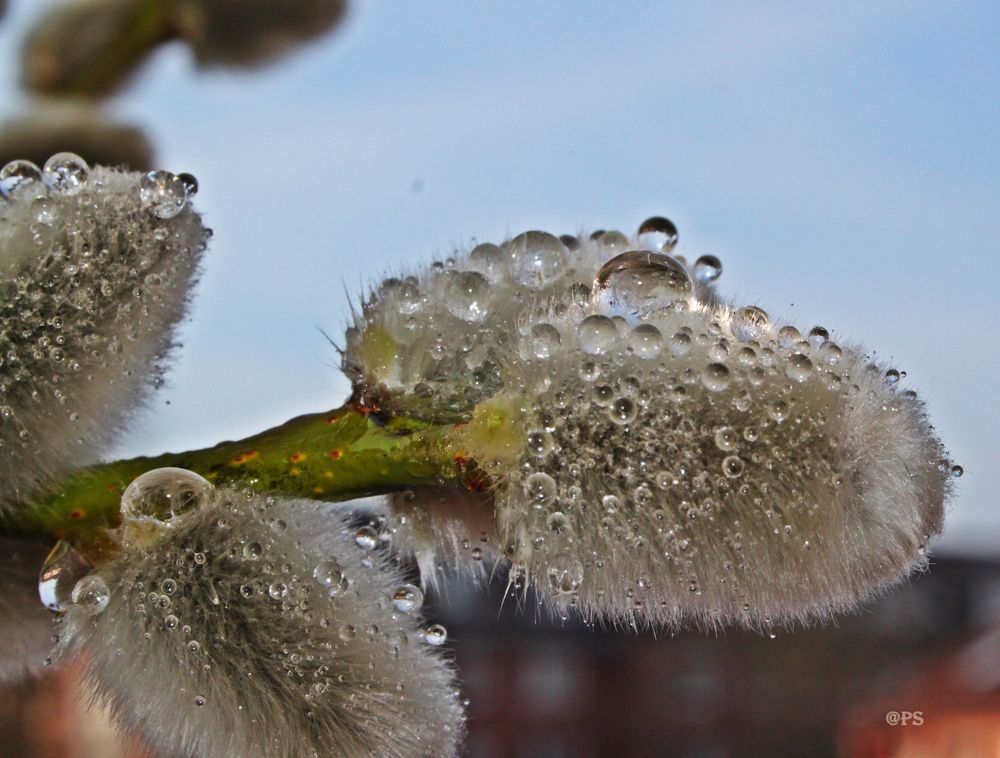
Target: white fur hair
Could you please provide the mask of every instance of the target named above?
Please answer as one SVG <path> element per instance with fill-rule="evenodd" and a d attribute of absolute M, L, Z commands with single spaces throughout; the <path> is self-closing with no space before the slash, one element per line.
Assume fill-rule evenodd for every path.
<path fill-rule="evenodd" d="M 39 200 L 18 197 L 0 200 L 0 509 L 12 507 L 76 467 L 95 462 L 162 374 L 174 328 L 186 310 L 208 236 L 198 215 L 188 208 L 172 219 L 159 219 L 139 203 L 139 174 L 94 167 L 83 190 L 73 195 L 53 193 L 45 198 L 47 221 L 39 222 Z"/>
<path fill-rule="evenodd" d="M 499 552 L 513 563 L 512 582 L 523 576 L 561 611 L 573 607 L 588 617 L 629 626 L 677 627 L 688 624 L 709 628 L 732 622 L 754 628 L 824 619 L 853 607 L 924 565 L 928 542 L 941 528 L 952 466 L 915 392 L 902 389 L 898 373 L 869 359 L 860 347 L 837 345 L 822 327 L 805 334 L 773 322 L 757 307 L 740 308 L 723 302 L 711 286 L 719 270 L 714 259 L 666 262 L 679 281 L 691 276 L 688 292 L 658 308 L 638 312 L 625 301 L 611 302 L 594 277 L 606 262 L 640 243 L 615 233 L 596 239 L 582 237 L 559 249 L 550 235 L 532 232 L 481 252 L 485 246 L 377 287 L 349 330 L 344 366 L 361 398 L 371 393 L 389 407 L 436 420 L 466 421 L 485 399 L 518 409 L 525 419 L 523 452 L 513 464 L 490 462 Z M 460 524 L 461 508 L 440 508 L 437 492 L 392 504 L 410 522 L 403 541 L 427 575 L 443 564 L 471 567 L 454 542 L 483 530 Z M 599 349 L 581 339 L 581 323 L 590 316 L 610 336 Z M 537 267 L 524 269 L 535 244 Z"/>
<path fill-rule="evenodd" d="M 421 638 L 419 613 L 396 610 L 392 594 L 406 579 L 380 549 L 366 551 L 355 545 L 355 531 L 335 507 L 302 501 L 283 501 L 219 492 L 212 503 L 201 508 L 148 547 L 126 546 L 116 562 L 99 570 L 111 592 L 105 611 L 90 617 L 74 606 L 66 614 L 60 649 L 63 658 L 81 654 L 98 697 L 109 704 L 118 722 L 164 755 L 296 758 L 303 756 L 454 756 L 463 735 L 463 711 L 450 664 Z M 320 564 L 340 571 L 344 580 L 322 586 L 313 576 Z"/>

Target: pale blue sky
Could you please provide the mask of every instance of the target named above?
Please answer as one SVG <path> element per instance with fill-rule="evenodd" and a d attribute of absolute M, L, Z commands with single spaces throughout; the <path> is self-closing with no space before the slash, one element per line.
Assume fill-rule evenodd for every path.
<path fill-rule="evenodd" d="M 1000 426 L 998 332 L 1000 321 L 1000 52 L 1000 5 L 994 2 L 782 3 L 592 3 L 563 1 L 550 3 L 360 2 L 341 31 L 275 67 L 252 74 L 196 74 L 185 48 L 164 49 L 111 110 L 148 128 L 165 168 L 192 171 L 202 183 L 197 203 L 216 232 L 203 282 L 169 386 L 116 452 L 129 454 L 204 445 L 341 402 L 347 387 L 318 328 L 337 334 L 345 323 L 346 295 L 385 271 L 447 253 L 454 245 L 536 227 L 562 232 L 597 226 L 632 231 L 646 215 L 668 214 L 681 228 L 681 253 L 715 253 L 724 260 L 723 291 L 807 327 L 821 322 L 847 341 L 860 340 L 910 374 L 906 381 L 923 393 L 939 430 L 966 471 L 942 546 L 1000 552 Z M 0 28 L 0 114 L 19 112 L 13 49 L 37 0 L 16 0 Z"/>

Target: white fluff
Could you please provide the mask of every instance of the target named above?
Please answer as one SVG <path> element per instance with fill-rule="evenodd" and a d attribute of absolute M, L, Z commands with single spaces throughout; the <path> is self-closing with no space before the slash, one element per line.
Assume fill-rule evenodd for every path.
<path fill-rule="evenodd" d="M 450 665 L 421 639 L 419 614 L 396 611 L 391 595 L 405 580 L 379 548 L 368 552 L 355 545 L 354 530 L 334 507 L 301 501 L 281 501 L 219 492 L 212 503 L 197 511 L 148 547 L 126 546 L 117 561 L 98 572 L 111 590 L 106 610 L 90 617 L 75 605 L 66 614 L 60 647 L 62 658 L 84 653 L 88 674 L 100 699 L 108 703 L 118 722 L 164 755 L 297 758 L 301 756 L 454 756 L 463 733 L 463 716 Z M 313 577 L 317 565 L 335 559 L 345 580 L 334 596 Z"/>
<path fill-rule="evenodd" d="M 606 262 L 640 243 L 616 234 L 558 249 L 548 235 L 530 233 L 488 250 L 461 255 L 408 277 L 386 280 L 365 304 L 349 334 L 344 366 L 354 381 L 356 396 L 394 410 L 438 421 L 466 421 L 487 404 L 517 421 L 517 454 L 496 453 L 487 440 L 469 452 L 492 478 L 500 552 L 512 562 L 512 583 L 524 576 L 562 611 L 575 606 L 586 616 L 632 626 L 715 626 L 732 622 L 755 628 L 824 618 L 852 607 L 924 565 L 928 541 L 941 530 L 951 463 L 926 418 L 924 406 L 887 366 L 871 363 L 860 348 L 836 345 L 822 328 L 806 334 L 770 321 L 760 309 L 731 307 L 714 295 L 711 265 L 675 259 L 655 271 L 671 271 L 688 290 L 643 313 L 630 294 L 614 298 L 614 287 L 599 287 L 594 277 Z M 437 564 L 426 553 L 436 544 L 436 562 L 463 563 L 454 550 L 442 550 L 440 535 L 456 534 L 455 508 L 442 510 L 427 500 L 425 536 L 416 552 L 425 571 Z M 609 337 L 596 350 L 583 322 L 594 315 Z"/>
<path fill-rule="evenodd" d="M 54 193 L 43 200 L 46 222 L 41 222 L 40 200 L 0 198 L 0 492 L 0 509 L 11 507 L 74 468 L 95 462 L 162 374 L 164 358 L 172 344 L 172 330 L 185 312 L 208 235 L 197 214 L 188 209 L 171 219 L 159 219 L 139 203 L 139 174 L 95 167 L 83 191 L 71 196 Z"/>

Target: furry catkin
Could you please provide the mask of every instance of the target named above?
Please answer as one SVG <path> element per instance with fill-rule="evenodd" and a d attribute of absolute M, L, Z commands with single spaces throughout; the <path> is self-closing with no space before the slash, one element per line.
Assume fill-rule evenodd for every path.
<path fill-rule="evenodd" d="M 519 454 L 492 459 L 489 444 L 469 451 L 492 477 L 499 547 L 512 564 L 513 579 L 523 576 L 558 606 L 627 625 L 740 624 L 753 627 L 823 618 L 851 607 L 925 563 L 926 544 L 941 528 L 951 463 L 928 422 L 923 404 L 891 368 L 871 361 L 860 347 L 836 344 L 821 326 L 804 335 L 790 325 L 776 324 L 757 306 L 738 307 L 722 302 L 712 289 L 722 265 L 711 255 L 692 263 L 670 255 L 677 233 L 664 219 L 650 219 L 632 240 L 617 231 L 578 240 L 529 231 L 499 246 L 487 244 L 411 276 L 383 281 L 350 328 L 344 364 L 359 397 L 433 418 L 468 421 L 479 407 L 497 407 L 518 423 Z M 423 533 L 444 533 L 453 514 L 437 517 L 431 504 L 426 517 L 443 521 Z M 424 553 L 436 543 L 425 538 Z"/>
<path fill-rule="evenodd" d="M 96 167 L 77 185 L 47 187 L 33 176 L 37 166 L 20 163 L 25 179 L 19 184 L 8 176 L 0 203 L 0 493 L 0 508 L 8 508 L 74 468 L 95 461 L 148 391 L 160 379 L 174 328 L 184 313 L 209 234 L 197 214 L 187 207 L 171 218 L 160 218 L 140 198 L 141 175 Z"/>
<path fill-rule="evenodd" d="M 418 603 L 407 611 L 396 605 L 401 587 L 413 592 L 385 554 L 362 539 L 333 506 L 221 492 L 153 537 L 130 542 L 127 531 L 121 557 L 95 574 L 106 588 L 106 608 L 90 616 L 85 603 L 70 605 L 61 628 L 60 656 L 82 654 L 98 697 L 109 704 L 118 722 L 164 755 L 297 758 L 301 756 L 454 756 L 463 733 L 463 715 L 450 666 L 422 638 Z"/>

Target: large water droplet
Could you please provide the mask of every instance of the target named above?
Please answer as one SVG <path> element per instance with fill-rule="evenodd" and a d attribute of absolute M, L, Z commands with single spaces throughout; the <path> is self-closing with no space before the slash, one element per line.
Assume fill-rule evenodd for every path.
<path fill-rule="evenodd" d="M 372 526 L 363 526 L 356 531 L 355 538 L 355 542 L 358 547 L 364 550 L 372 550 L 378 543 L 378 533 Z"/>
<path fill-rule="evenodd" d="M 725 364 L 719 363 L 711 363 L 704 368 L 701 374 L 702 383 L 709 391 L 718 392 L 723 390 L 729 385 L 731 377 L 729 369 Z"/>
<path fill-rule="evenodd" d="M 468 267 L 472 270 L 480 273 L 491 281 L 496 281 L 502 277 L 505 259 L 503 251 L 496 245 L 491 243 L 483 243 L 476 246 L 469 255 Z"/>
<path fill-rule="evenodd" d="M 82 558 L 79 554 L 67 541 L 59 540 L 45 560 L 39 574 L 38 587 L 39 596 L 43 604 L 52 611 L 63 611 L 72 603 L 71 594 L 77 582 L 92 571 L 92 566 Z"/>
<path fill-rule="evenodd" d="M 542 323 L 533 325 L 530 335 L 531 352 L 533 356 L 541 359 L 545 359 L 550 357 L 557 352 L 561 340 L 559 331 L 556 327 L 548 323 Z"/>
<path fill-rule="evenodd" d="M 456 272 L 446 272 L 443 290 L 444 304 L 450 313 L 459 318 L 466 321 L 475 322 L 483 320 L 487 314 L 492 293 L 488 281 L 482 274 L 472 271 Z"/>
<path fill-rule="evenodd" d="M 395 589 L 392 598 L 393 604 L 396 610 L 407 613 L 419 611 L 424 603 L 424 595 L 420 588 L 412 584 L 403 584 Z"/>
<path fill-rule="evenodd" d="M 804 382 L 811 376 L 813 369 L 813 365 L 810 359 L 799 352 L 789 356 L 785 369 L 785 373 L 788 378 L 800 383 Z"/>
<path fill-rule="evenodd" d="M 636 234 L 637 242 L 645 248 L 660 252 L 669 253 L 676 245 L 678 241 L 678 231 L 675 225 L 669 219 L 657 216 L 646 219 L 640 226 Z"/>
<path fill-rule="evenodd" d="M 557 485 L 554 479 L 549 475 L 543 472 L 537 472 L 528 476 L 525 482 L 525 489 L 530 498 L 537 504 L 542 505 L 552 500 L 555 496 L 557 492 Z"/>
<path fill-rule="evenodd" d="M 140 200 L 143 207 L 147 208 L 157 217 L 163 219 L 169 219 L 179 214 L 184 208 L 187 202 L 187 190 L 183 180 L 168 171 L 157 170 L 146 173 L 140 180 L 139 186 Z"/>
<path fill-rule="evenodd" d="M 605 315 L 618 315 L 634 322 L 651 313 L 665 309 L 687 300 L 693 291 L 693 284 L 685 268 L 673 258 L 651 251 L 630 251 L 617 256 L 604 264 L 595 278 L 591 294 L 595 304 Z"/>
<path fill-rule="evenodd" d="M 45 195 L 48 191 L 43 181 L 41 169 L 34 163 L 26 160 L 15 160 L 6 164 L 0 171 L 0 195 L 12 199 L 31 199 Z"/>
<path fill-rule="evenodd" d="M 629 336 L 629 345 L 636 356 L 643 359 L 649 360 L 657 357 L 662 349 L 663 339 L 660 330 L 652 324 L 640 324 L 633 329 Z"/>
<path fill-rule="evenodd" d="M 120 502 L 123 521 L 144 522 L 155 525 L 174 526 L 173 521 L 209 503 L 214 493 L 213 485 L 195 472 L 180 468 L 166 467 L 146 472 L 134 480 L 126 489 Z"/>
<path fill-rule="evenodd" d="M 43 180 L 55 193 L 67 195 L 75 195 L 83 190 L 88 180 L 90 173 L 90 169 L 86 161 L 78 155 L 68 152 L 61 152 L 50 157 L 46 162 L 43 169 Z"/>
<path fill-rule="evenodd" d="M 606 352 L 615 344 L 618 334 L 615 326 L 611 319 L 600 315 L 587 316 L 579 325 L 577 332 L 581 350 L 588 354 L 600 354 Z"/>
<path fill-rule="evenodd" d="M 447 639 L 447 630 L 443 625 L 437 624 L 429 626 L 422 630 L 422 636 L 425 642 L 430 645 L 435 647 L 443 645 Z"/>
<path fill-rule="evenodd" d="M 694 278 L 698 281 L 704 283 L 708 283 L 713 282 L 721 276 L 722 270 L 722 263 L 715 255 L 703 255 L 696 260 L 693 269 Z"/>
<path fill-rule="evenodd" d="M 523 285 L 533 289 L 541 289 L 557 279 L 564 273 L 566 260 L 565 249 L 561 242 L 551 234 L 539 231 L 528 231 L 517 236 L 507 245 L 507 252 L 511 259 L 511 270 L 513 278 Z"/>
<path fill-rule="evenodd" d="M 325 588 L 331 597 L 336 595 L 348 587 L 349 583 L 343 573 L 342 567 L 337 560 L 331 558 L 318 563 L 313 570 L 313 578 L 319 585 Z"/>
<path fill-rule="evenodd" d="M 105 610 L 109 602 L 110 594 L 107 584 L 99 575 L 92 573 L 80 579 L 73 588 L 71 595 L 71 599 L 78 609 L 87 615 L 94 616 Z"/>
<path fill-rule="evenodd" d="M 733 315 L 732 330 L 735 336 L 742 341 L 749 341 L 760 340 L 770 323 L 768 315 L 764 310 L 756 306 L 747 306 L 737 310 Z"/>

